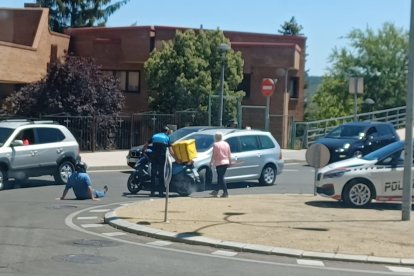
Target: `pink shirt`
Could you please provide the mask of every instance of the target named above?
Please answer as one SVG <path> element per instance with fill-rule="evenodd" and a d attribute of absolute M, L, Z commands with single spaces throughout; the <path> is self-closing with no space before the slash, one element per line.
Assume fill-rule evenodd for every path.
<path fill-rule="evenodd" d="M 212 165 L 216 166 L 225 165 L 229 165 L 230 163 L 231 153 L 229 144 L 225 141 L 221 140 L 223 141 L 216 142 L 214 143 L 213 148 L 213 152 L 211 161 Z"/>

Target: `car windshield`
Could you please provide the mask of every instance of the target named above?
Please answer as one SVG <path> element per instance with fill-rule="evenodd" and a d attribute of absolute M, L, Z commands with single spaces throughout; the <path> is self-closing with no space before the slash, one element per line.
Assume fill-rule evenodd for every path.
<path fill-rule="evenodd" d="M 171 143 L 173 143 L 185 136 L 191 133 L 198 131 L 200 129 L 194 128 L 182 128 L 175 131 L 169 136 L 171 141 Z"/>
<path fill-rule="evenodd" d="M 353 125 L 342 125 L 334 129 L 325 136 L 328 138 L 355 138 L 362 139 L 364 136 L 365 126 Z"/>
<path fill-rule="evenodd" d="M 14 130 L 14 129 L 7 128 L 1 127 L 0 128 L 0 146 L 2 146 L 9 137 Z"/>
<path fill-rule="evenodd" d="M 195 140 L 197 152 L 204 152 L 211 148 L 214 142 L 214 137 L 213 135 L 205 134 L 195 133 L 190 135 L 185 139 L 193 139 Z"/>
<path fill-rule="evenodd" d="M 400 141 L 398 141 L 390 144 L 381 148 L 366 155 L 362 157 L 362 159 L 367 160 L 379 160 L 397 151 L 402 149 L 404 146 L 404 142 Z"/>

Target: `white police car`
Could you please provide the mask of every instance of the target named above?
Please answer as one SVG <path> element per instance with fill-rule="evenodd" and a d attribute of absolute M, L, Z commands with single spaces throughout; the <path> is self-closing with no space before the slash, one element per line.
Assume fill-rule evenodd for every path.
<path fill-rule="evenodd" d="M 363 207 L 370 203 L 373 199 L 377 201 L 402 201 L 404 160 L 404 141 L 398 141 L 370 153 L 360 158 L 353 158 L 333 163 L 319 169 L 316 181 L 316 190 L 319 195 L 330 197 L 338 200 L 342 200 L 348 205 L 355 207 Z"/>

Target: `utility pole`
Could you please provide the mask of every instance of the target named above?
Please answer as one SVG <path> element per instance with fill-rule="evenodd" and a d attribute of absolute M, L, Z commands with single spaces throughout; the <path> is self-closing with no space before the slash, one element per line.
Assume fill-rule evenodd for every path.
<path fill-rule="evenodd" d="M 409 221 L 411 216 L 412 194 L 412 177 L 413 155 L 413 111 L 414 99 L 413 95 L 414 91 L 414 45 L 414 4 L 413 0 L 411 2 L 410 26 L 409 47 L 409 57 L 408 80 L 408 86 L 406 108 L 406 116 L 405 151 L 405 155 L 403 181 L 402 214 L 402 221 Z"/>

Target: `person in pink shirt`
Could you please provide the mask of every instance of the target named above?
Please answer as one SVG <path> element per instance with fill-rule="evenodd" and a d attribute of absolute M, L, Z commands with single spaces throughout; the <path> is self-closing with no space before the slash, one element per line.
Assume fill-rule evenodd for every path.
<path fill-rule="evenodd" d="M 229 144 L 225 141 L 222 140 L 222 136 L 223 136 L 221 132 L 215 132 L 215 142 L 213 146 L 212 157 L 210 163 L 211 168 L 216 167 L 217 175 L 217 188 L 209 194 L 215 197 L 218 195 L 219 189 L 223 189 L 223 193 L 220 197 L 228 197 L 228 193 L 227 186 L 224 179 L 225 174 L 227 169 L 231 164 L 231 153 Z"/>

